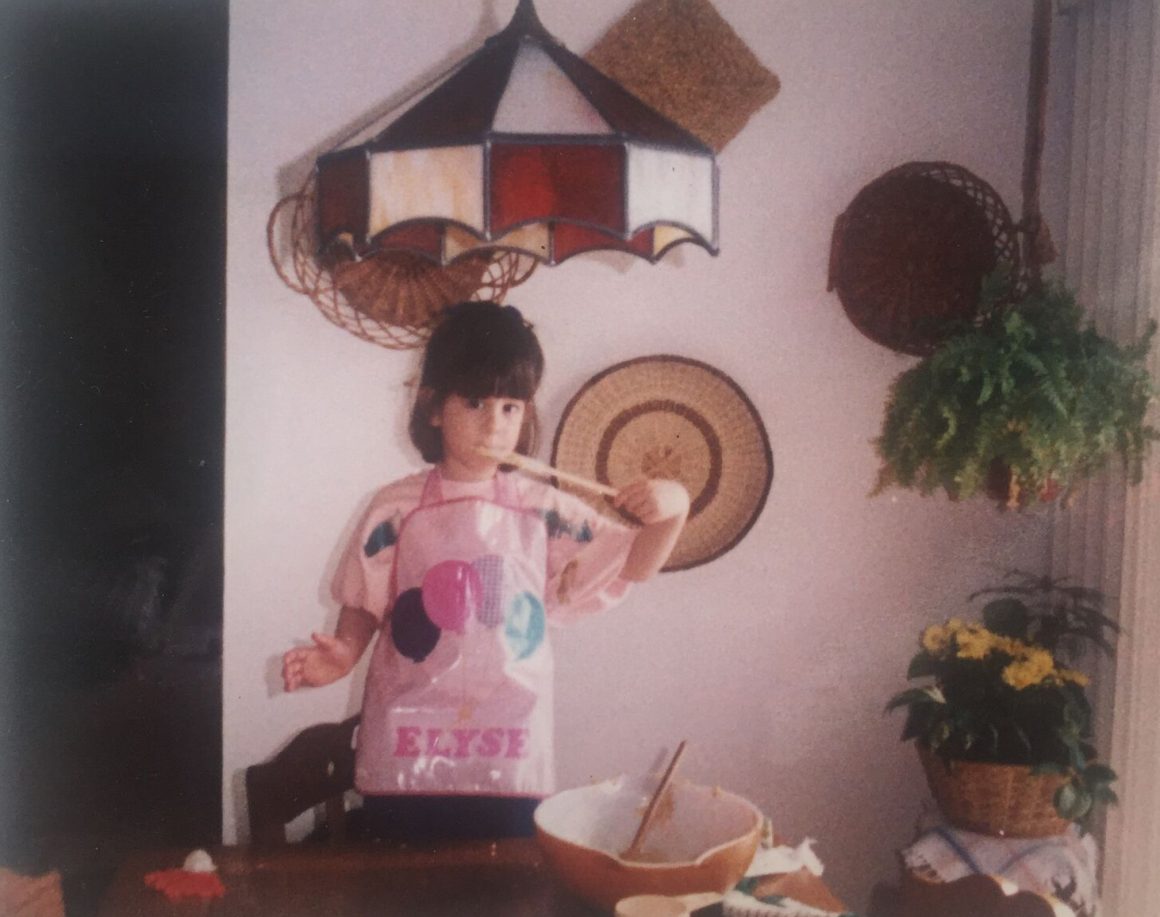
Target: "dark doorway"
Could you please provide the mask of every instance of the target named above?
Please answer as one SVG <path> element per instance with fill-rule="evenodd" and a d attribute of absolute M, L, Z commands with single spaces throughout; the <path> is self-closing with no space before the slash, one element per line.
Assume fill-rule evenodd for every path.
<path fill-rule="evenodd" d="M 0 645 L 0 864 L 24 870 L 60 869 L 71 914 L 91 913 L 103 882 L 126 850 L 143 846 L 195 846 L 216 841 L 220 833 L 220 692 L 227 0 L 3 0 L 0 11 Z"/>

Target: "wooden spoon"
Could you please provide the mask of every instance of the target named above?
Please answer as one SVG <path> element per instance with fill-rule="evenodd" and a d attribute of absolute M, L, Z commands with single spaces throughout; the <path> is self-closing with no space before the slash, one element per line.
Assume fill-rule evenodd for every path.
<path fill-rule="evenodd" d="M 554 467 L 518 453 L 505 454 L 486 450 L 479 450 L 480 454 L 502 463 L 514 466 L 522 470 L 538 476 L 556 478 L 600 495 L 612 497 L 617 496 L 618 491 L 610 486 Z"/>
<path fill-rule="evenodd" d="M 687 741 L 683 739 L 678 746 L 661 779 L 645 811 L 640 824 L 629 846 L 621 855 L 622 859 L 630 860 L 639 859 L 642 845 L 647 832 L 657 813 L 660 801 L 672 781 L 678 764 L 685 750 Z"/>

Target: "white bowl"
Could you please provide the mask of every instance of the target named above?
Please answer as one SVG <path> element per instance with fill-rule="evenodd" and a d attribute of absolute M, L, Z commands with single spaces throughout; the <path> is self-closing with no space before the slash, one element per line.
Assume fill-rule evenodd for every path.
<path fill-rule="evenodd" d="M 749 801 L 726 791 L 677 779 L 670 787 L 671 803 L 663 803 L 643 843 L 640 860 L 626 860 L 620 855 L 630 844 L 656 783 L 654 778 L 619 778 L 560 792 L 543 801 L 535 812 L 536 835 L 550 867 L 563 884 L 586 901 L 611 910 L 620 899 L 641 894 L 678 895 L 707 892 L 725 893 L 737 883 L 751 862 L 760 839 L 763 816 Z"/>

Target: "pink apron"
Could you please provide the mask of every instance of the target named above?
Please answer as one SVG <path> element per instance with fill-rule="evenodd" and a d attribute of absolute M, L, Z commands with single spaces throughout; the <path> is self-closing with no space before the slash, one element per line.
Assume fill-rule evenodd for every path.
<path fill-rule="evenodd" d="M 394 604 L 384 620 L 368 670 L 356 762 L 356 786 L 364 795 L 393 793 L 546 796 L 554 790 L 552 715 L 553 664 L 543 601 L 548 550 L 545 520 L 537 510 L 522 508 L 506 474 L 496 475 L 494 499 L 479 497 L 443 500 L 438 471 L 429 473 L 419 506 L 402 521 L 394 555 Z"/>

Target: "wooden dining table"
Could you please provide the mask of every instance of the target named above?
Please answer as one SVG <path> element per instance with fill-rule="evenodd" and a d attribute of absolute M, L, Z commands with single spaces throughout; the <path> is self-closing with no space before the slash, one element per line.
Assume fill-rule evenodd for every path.
<path fill-rule="evenodd" d="M 268 849 L 228 846 L 209 849 L 226 890 L 222 898 L 171 900 L 144 882 L 147 873 L 180 867 L 188 850 L 145 850 L 130 855 L 120 866 L 102 902 L 98 917 L 252 917 L 256 915 L 340 917 L 460 917 L 593 917 L 609 913 L 581 902 L 556 882 L 533 839 L 508 839 L 423 847 L 365 843 L 348 845 L 298 844 Z M 763 884 L 815 907 L 842 910 L 841 905 L 821 880 L 802 870 Z M 697 911 L 710 916 L 714 910 Z M 785 889 L 776 887 L 784 879 Z"/>

